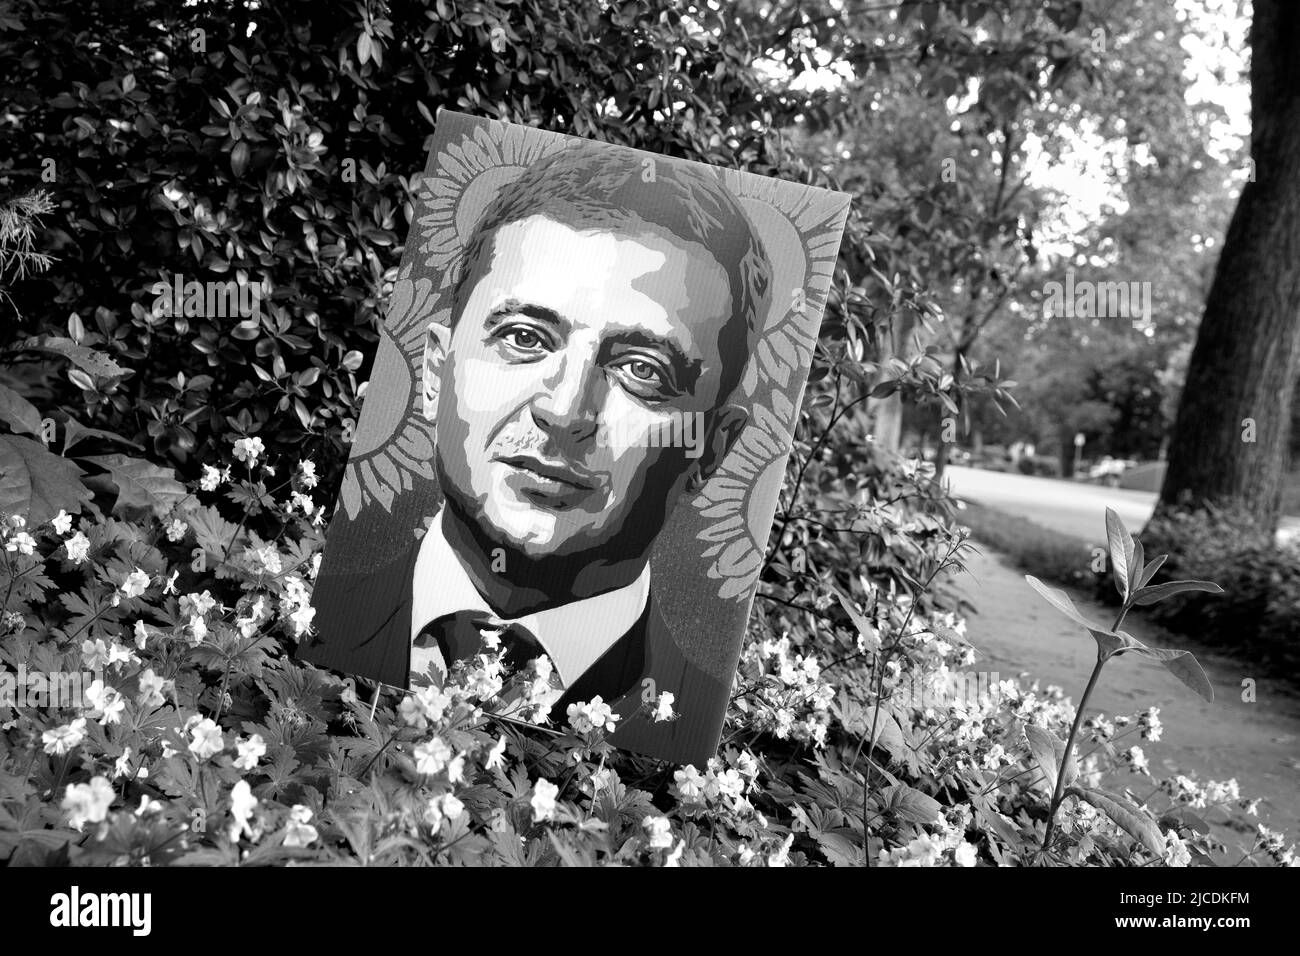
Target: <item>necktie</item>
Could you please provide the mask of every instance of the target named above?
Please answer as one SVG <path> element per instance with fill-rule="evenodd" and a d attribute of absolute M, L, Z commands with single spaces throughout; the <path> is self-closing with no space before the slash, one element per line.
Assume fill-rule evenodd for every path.
<path fill-rule="evenodd" d="M 520 624 L 506 624 L 481 611 L 465 610 L 438 617 L 424 626 L 412 643 L 415 648 L 437 647 L 448 672 L 456 661 L 469 659 L 486 650 L 484 631 L 497 633 L 503 661 L 507 673 L 516 673 L 525 667 L 534 659 L 544 654 L 544 649 L 533 634 Z"/>

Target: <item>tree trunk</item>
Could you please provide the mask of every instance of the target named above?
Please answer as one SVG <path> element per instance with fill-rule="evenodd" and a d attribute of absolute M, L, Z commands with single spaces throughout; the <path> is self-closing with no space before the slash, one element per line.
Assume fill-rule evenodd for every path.
<path fill-rule="evenodd" d="M 1264 530 L 1275 532 L 1288 453 L 1291 402 L 1300 360 L 1300 55 L 1300 4 L 1290 0 L 1255 0 L 1251 34 L 1252 134 L 1253 181 L 1246 183 L 1231 221 L 1210 290 L 1170 441 L 1167 470 L 1156 514 L 1183 506 L 1237 500 L 1251 510 Z"/>

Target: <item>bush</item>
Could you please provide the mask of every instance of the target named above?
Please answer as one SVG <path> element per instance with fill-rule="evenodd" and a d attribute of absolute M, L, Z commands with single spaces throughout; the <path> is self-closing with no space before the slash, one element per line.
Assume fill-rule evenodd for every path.
<path fill-rule="evenodd" d="M 954 682 L 976 661 L 959 616 L 943 609 L 945 579 L 960 566 L 964 537 L 951 531 L 927 474 L 865 449 L 848 473 L 872 496 L 852 530 L 831 532 L 800 521 L 783 529 L 809 547 L 806 564 L 774 553 L 743 654 L 720 756 L 704 767 L 674 767 L 612 750 L 604 740 L 608 714 L 596 700 L 542 724 L 544 708 L 506 720 L 492 712 L 504 675 L 490 654 L 457 671 L 445 692 L 378 693 L 294 660 L 291 648 L 311 624 L 310 590 L 321 544 L 313 467 L 271 472 L 257 444 L 243 441 L 238 474 L 213 470 L 168 508 L 138 508 L 93 489 L 90 514 L 77 520 L 62 512 L 40 526 L 9 518 L 0 528 L 6 596 L 0 647 L 8 699 L 0 703 L 0 859 L 20 864 L 221 865 L 299 862 L 440 865 L 632 864 L 637 865 L 896 865 L 1186 865 L 1223 849 L 1205 825 L 1214 814 L 1230 820 L 1254 807 L 1230 781 L 1158 780 L 1144 804 L 1095 796 L 1106 778 L 1151 777 L 1138 741 L 1160 737 L 1157 711 L 1090 719 L 1078 740 L 1080 777 L 1055 815 L 1057 836 L 1044 854 L 1049 790 L 1035 742 L 1044 733 L 1065 739 L 1075 711 L 1059 689 L 1007 681 L 976 693 Z M 808 464 L 809 487 L 842 503 L 849 445 Z M 225 521 L 213 504 L 220 499 L 257 502 L 270 537 Z M 50 683 L 34 694 L 31 676 L 93 676 L 80 699 L 55 698 Z M 1262 830 L 1250 857 L 1284 864 L 1294 858 L 1281 836 Z M 515 675 L 527 702 L 537 675 Z"/>
<path fill-rule="evenodd" d="M 1154 615 L 1172 627 L 1188 631 L 1209 643 L 1233 649 L 1291 676 L 1300 664 L 1300 545 L 1293 543 L 1285 547 L 1275 544 L 1245 508 L 1228 505 L 1171 513 L 1152 520 L 1142 537 L 1149 550 L 1169 551 L 1171 557 L 1156 577 L 1160 581 L 1178 578 L 1214 580 L 1227 592 L 1221 595 L 1183 594 L 1153 609 Z"/>
<path fill-rule="evenodd" d="M 256 4 L 177 4 L 155 0 L 88 7 L 72 0 L 0 0 L 0 99 L 5 103 L 4 148 L 0 152 L 0 201 L 44 187 L 56 201 L 38 243 L 59 265 L 8 290 L 18 318 L 0 327 L 0 347 L 54 337 L 100 351 L 108 362 L 91 372 L 27 382 L 59 424 L 74 416 L 148 449 L 155 460 L 196 478 L 202 463 L 221 464 L 237 437 L 260 436 L 273 457 L 310 455 L 321 465 L 325 488 L 335 489 L 376 340 L 375 321 L 398 265 L 411 214 L 412 183 L 423 171 L 435 114 L 441 106 L 799 180 L 815 176 L 763 134 L 808 105 L 775 94 L 751 64 L 757 48 L 731 18 L 698 9 L 688 21 L 675 11 L 581 0 L 476 3 L 472 14 L 440 0 L 383 5 L 388 14 L 372 16 L 370 5 L 269 1 Z M 176 276 L 264 288 L 260 320 L 238 316 L 154 314 L 154 283 Z M 855 219 L 847 246 L 870 261 Z M 677 110 L 655 109 L 661 99 L 681 102 Z"/>

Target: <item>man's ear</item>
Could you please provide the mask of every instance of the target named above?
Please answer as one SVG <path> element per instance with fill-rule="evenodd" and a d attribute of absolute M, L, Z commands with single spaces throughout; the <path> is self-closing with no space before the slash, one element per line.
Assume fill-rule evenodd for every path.
<path fill-rule="evenodd" d="M 430 323 L 427 331 L 424 349 L 422 378 L 423 412 L 425 419 L 431 422 L 437 419 L 437 405 L 443 367 L 450 346 L 451 328 L 437 323 Z"/>
<path fill-rule="evenodd" d="M 705 438 L 704 447 L 686 487 L 687 492 L 695 492 L 713 476 L 741 434 L 749 419 L 748 411 L 739 405 L 725 404 L 714 413 L 714 421 Z"/>

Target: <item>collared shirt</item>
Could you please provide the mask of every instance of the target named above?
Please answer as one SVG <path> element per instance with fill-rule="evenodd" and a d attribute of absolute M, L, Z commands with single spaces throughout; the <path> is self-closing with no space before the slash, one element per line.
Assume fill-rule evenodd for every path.
<path fill-rule="evenodd" d="M 468 610 L 482 611 L 497 622 L 521 624 L 535 636 L 552 661 L 564 689 L 570 686 L 640 619 L 647 605 L 650 585 L 648 564 L 636 580 L 621 588 L 517 618 L 498 618 L 478 591 L 460 559 L 446 539 L 443 530 L 443 514 L 440 510 L 420 544 L 414 571 L 411 608 L 411 642 L 425 625 L 442 615 Z M 437 648 L 411 648 L 411 671 L 424 673 L 430 664 L 445 672 L 445 665 Z"/>

